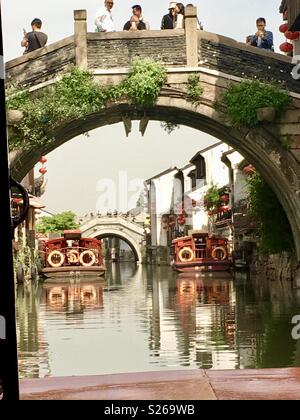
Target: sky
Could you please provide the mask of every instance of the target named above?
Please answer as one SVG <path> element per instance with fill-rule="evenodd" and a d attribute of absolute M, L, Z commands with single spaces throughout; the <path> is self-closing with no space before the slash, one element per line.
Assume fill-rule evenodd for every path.
<path fill-rule="evenodd" d="M 55 213 L 71 209 L 80 215 L 97 210 L 103 203 L 103 180 L 114 180 L 116 184 L 116 197 L 121 197 L 120 189 L 124 189 L 125 183 L 124 178 L 128 178 L 128 190 L 133 189 L 137 179 L 146 179 L 172 166 L 184 167 L 196 152 L 218 141 L 204 133 L 183 126 L 169 135 L 163 130 L 158 122 L 150 122 L 145 137 L 140 136 L 137 123 L 133 125 L 133 131 L 127 139 L 122 124 L 103 127 L 90 132 L 90 137 L 79 136 L 47 155 L 47 189 L 43 198 L 48 210 Z M 23 50 L 20 45 L 23 29 L 29 30 L 32 19 L 39 16 L 43 22 L 43 29 L 49 37 L 49 44 L 73 34 L 73 9 L 86 9 L 88 13 L 88 31 L 94 31 L 94 17 L 97 9 L 102 6 L 103 1 L 95 0 L 53 0 L 49 2 L 30 0 L 23 2 L 19 0 L 1 0 L 5 61 L 20 56 Z M 276 51 L 278 51 L 278 45 L 284 40 L 278 28 L 282 21 L 282 17 L 279 13 L 280 0 L 200 0 L 191 2 L 197 6 L 199 19 L 206 30 L 244 42 L 246 36 L 255 32 L 255 22 L 257 17 L 266 17 L 268 29 L 273 31 Z M 167 12 L 169 2 L 160 0 L 141 0 L 144 18 L 150 23 L 151 29 L 159 29 L 162 15 Z M 112 13 L 118 30 L 121 30 L 124 24 L 130 17 L 131 7 L 136 2 L 127 0 L 116 0 Z M 116 207 L 124 212 L 122 202 L 117 198 Z M 136 193 L 132 192 L 131 197 Z"/>

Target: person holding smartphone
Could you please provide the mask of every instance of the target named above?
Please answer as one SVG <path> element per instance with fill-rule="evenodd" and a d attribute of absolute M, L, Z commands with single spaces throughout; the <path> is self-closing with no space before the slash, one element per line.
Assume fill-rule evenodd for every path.
<path fill-rule="evenodd" d="M 266 28 L 266 22 L 265 18 L 259 18 L 256 20 L 257 32 L 252 36 L 248 36 L 246 40 L 246 43 L 253 46 L 264 49 L 274 51 L 273 37 L 273 33 L 271 31 L 267 31 Z"/>
<path fill-rule="evenodd" d="M 26 48 L 25 49 L 24 54 L 28 53 L 43 47 L 45 46 L 48 40 L 48 36 L 41 30 L 42 25 L 42 21 L 40 19 L 36 18 L 31 22 L 32 31 L 27 33 L 25 29 L 23 29 L 24 34 L 24 38 L 21 42 L 21 46 Z"/>

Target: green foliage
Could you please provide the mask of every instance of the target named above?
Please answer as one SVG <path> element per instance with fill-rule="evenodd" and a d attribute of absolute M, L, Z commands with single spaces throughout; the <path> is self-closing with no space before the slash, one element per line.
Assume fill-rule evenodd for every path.
<path fill-rule="evenodd" d="M 284 150 L 289 151 L 291 150 L 292 146 L 292 136 L 288 134 L 289 135 L 286 135 L 282 143 L 282 146 Z"/>
<path fill-rule="evenodd" d="M 257 109 L 265 107 L 273 107 L 275 110 L 277 115 L 280 115 L 291 102 L 292 100 L 288 93 L 277 86 L 272 84 L 263 84 L 258 81 L 243 81 L 238 84 L 230 84 L 226 92 L 223 96 L 221 105 L 225 105 L 225 112 L 231 123 L 235 126 L 245 126 L 250 128 L 255 127 L 259 123 L 257 119 Z"/>
<path fill-rule="evenodd" d="M 181 128 L 179 127 L 181 126 L 176 123 L 168 121 L 164 121 L 166 122 L 161 122 L 161 124 L 160 125 L 163 130 L 169 134 L 170 134 L 175 131 L 175 130 Z"/>
<path fill-rule="evenodd" d="M 55 215 L 52 217 L 42 217 L 38 223 L 37 223 L 36 227 L 36 231 L 44 234 L 54 232 L 62 232 L 66 230 L 78 229 L 79 225 L 76 221 L 76 215 L 72 211 L 68 211 L 60 214 Z"/>
<path fill-rule="evenodd" d="M 156 101 L 162 87 L 166 81 L 166 70 L 163 65 L 150 59 L 143 60 L 134 60 L 128 76 L 124 82 L 124 86 L 126 94 L 133 105 L 144 107 L 153 107 Z"/>
<path fill-rule="evenodd" d="M 273 191 L 259 174 L 255 174 L 248 178 L 248 188 L 251 213 L 253 217 L 257 222 L 261 239 L 261 248 L 263 252 L 270 253 L 292 252 L 294 249 L 294 244 L 293 237 L 290 225 L 286 215 L 281 205 Z"/>
<path fill-rule="evenodd" d="M 166 71 L 163 65 L 148 59 L 146 60 L 135 60 L 129 74 L 123 82 L 117 85 L 99 86 L 93 79 L 93 75 L 76 67 L 71 67 L 63 76 L 61 80 L 44 90 L 41 96 L 31 96 L 28 91 L 21 91 L 14 87 L 8 91 L 7 108 L 23 111 L 24 117 L 20 124 L 15 127 L 15 133 L 10 136 L 10 149 L 19 148 L 28 150 L 37 145 L 44 145 L 50 142 L 54 141 L 56 129 L 63 124 L 85 117 L 93 113 L 100 112 L 107 103 L 117 101 L 123 97 L 127 97 L 132 104 L 142 107 L 153 107 L 166 78 Z"/>
<path fill-rule="evenodd" d="M 191 74 L 188 79 L 187 92 L 187 96 L 195 106 L 196 105 L 200 102 L 201 97 L 203 93 L 203 89 L 200 84 L 200 76 L 197 74 Z"/>
<path fill-rule="evenodd" d="M 219 190 L 217 186 L 213 184 L 208 190 L 204 197 L 204 204 L 207 211 L 210 211 L 217 208 L 221 206 L 221 203 Z"/>

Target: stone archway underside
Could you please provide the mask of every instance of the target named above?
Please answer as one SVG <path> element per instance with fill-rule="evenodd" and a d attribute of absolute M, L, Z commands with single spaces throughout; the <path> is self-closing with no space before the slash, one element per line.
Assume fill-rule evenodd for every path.
<path fill-rule="evenodd" d="M 105 109 L 100 113 L 90 115 L 84 120 L 73 121 L 61 127 L 56 132 L 56 142 L 43 147 L 40 146 L 12 157 L 12 172 L 17 179 L 22 179 L 35 164 L 41 155 L 49 153 L 66 142 L 83 133 L 102 126 L 119 123 L 125 115 L 133 120 L 138 120 L 146 116 L 151 120 L 168 121 L 187 126 L 209 134 L 226 143 L 242 154 L 245 158 L 255 166 L 269 184 L 279 199 L 288 217 L 293 231 L 298 259 L 300 263 L 300 165 L 296 158 L 291 152 L 284 150 L 280 143 L 281 133 L 281 127 L 274 125 L 261 126 L 255 130 L 239 129 L 232 128 L 227 124 L 223 115 L 215 110 L 214 100 L 204 99 L 196 109 L 177 91 L 166 89 L 161 95 L 155 108 L 145 111 L 139 112 L 126 103 L 113 104 Z"/>
<path fill-rule="evenodd" d="M 111 230 L 107 229 L 109 230 L 103 230 L 97 231 L 91 234 L 90 236 L 98 239 L 102 239 L 112 237 L 118 238 L 122 240 L 127 243 L 130 247 L 135 257 L 136 262 L 141 263 L 142 261 L 142 257 L 141 248 L 135 239 L 131 238 L 130 236 L 123 232 L 116 230 L 118 229 Z"/>

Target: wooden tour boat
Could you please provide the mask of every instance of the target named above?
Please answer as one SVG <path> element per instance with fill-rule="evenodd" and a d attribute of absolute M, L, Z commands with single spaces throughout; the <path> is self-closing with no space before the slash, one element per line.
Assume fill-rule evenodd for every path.
<path fill-rule="evenodd" d="M 214 236 L 207 233 L 194 232 L 189 236 L 178 238 L 172 241 L 174 259 L 172 264 L 174 269 L 180 272 L 197 272 L 202 271 L 206 272 L 221 271 L 229 271 L 232 265 L 228 241 L 226 238 Z"/>
<path fill-rule="evenodd" d="M 94 238 L 81 238 L 81 232 L 77 230 L 68 230 L 70 231 L 65 231 L 63 237 L 45 241 L 43 241 L 41 246 L 42 266 L 41 274 L 47 277 L 51 277 L 68 278 L 68 276 L 89 276 L 98 277 L 104 275 L 106 269 L 104 267 L 101 241 Z"/>

